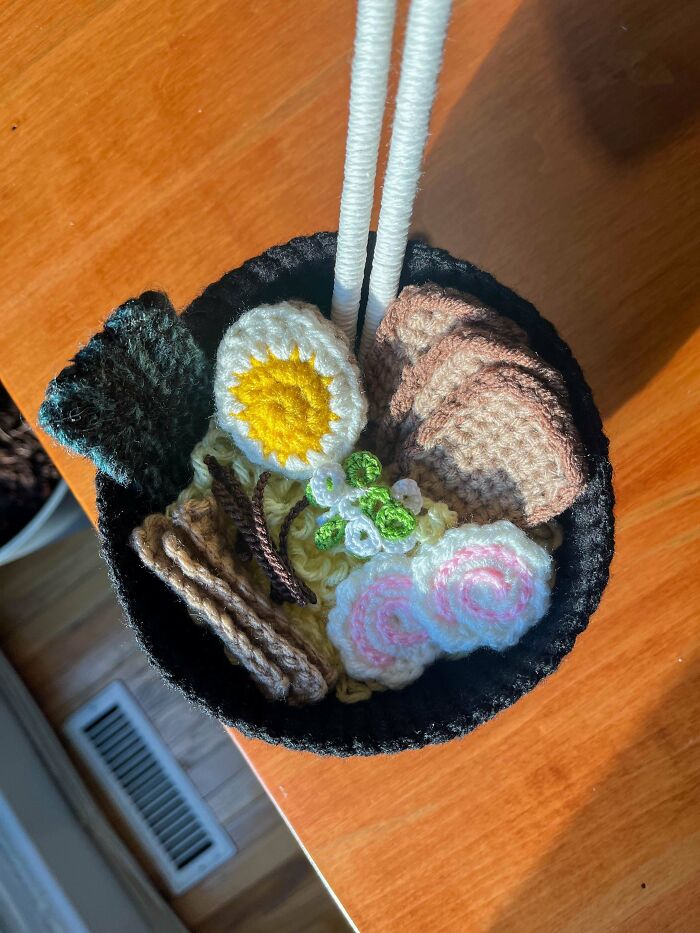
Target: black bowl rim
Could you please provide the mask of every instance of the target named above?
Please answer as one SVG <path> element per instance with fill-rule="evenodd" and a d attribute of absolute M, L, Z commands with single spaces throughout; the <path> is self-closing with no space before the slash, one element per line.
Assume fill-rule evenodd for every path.
<path fill-rule="evenodd" d="M 128 624 L 162 676 L 195 704 L 251 738 L 326 755 L 371 755 L 424 747 L 462 736 L 515 702 L 558 667 L 595 611 L 607 582 L 614 545 L 613 490 L 607 440 L 589 388 L 568 346 L 531 304 L 475 266 L 419 241 L 409 242 L 400 285 L 431 282 L 470 293 L 518 323 L 528 332 L 533 348 L 562 373 L 570 393 L 573 416 L 583 442 L 591 478 L 581 498 L 561 517 L 565 541 L 557 553 L 558 572 L 550 612 L 513 647 L 502 654 L 484 649 L 458 661 L 438 661 L 413 684 L 400 691 L 376 692 L 369 701 L 343 705 L 333 696 L 314 707 L 297 708 L 265 702 L 242 670 L 230 667 L 215 636 L 192 623 L 182 603 L 140 563 L 128 545 L 128 534 L 149 513 L 166 505 L 98 473 L 97 500 L 104 555 Z M 225 328 L 245 311 L 259 304 L 293 298 L 309 301 L 329 315 L 336 233 L 322 233 L 293 239 L 250 260 L 212 284 L 184 312 L 182 318 L 211 360 Z M 177 477 L 183 488 L 190 479 Z"/>

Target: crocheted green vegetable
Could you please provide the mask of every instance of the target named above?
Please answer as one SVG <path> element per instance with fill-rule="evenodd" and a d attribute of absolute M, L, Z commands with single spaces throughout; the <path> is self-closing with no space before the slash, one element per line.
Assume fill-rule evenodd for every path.
<path fill-rule="evenodd" d="M 391 495 L 389 489 L 385 487 L 373 486 L 359 499 L 358 504 L 361 510 L 366 516 L 375 521 L 378 512 L 391 501 Z"/>
<path fill-rule="evenodd" d="M 324 550 L 343 545 L 348 552 L 362 558 L 371 557 L 385 549 L 395 554 L 409 552 L 416 544 L 416 516 L 422 508 L 422 498 L 417 484 L 411 479 L 398 480 L 390 489 L 374 482 L 381 477 L 382 465 L 378 458 L 367 450 L 351 454 L 343 463 L 328 463 L 316 469 L 306 487 L 306 498 L 314 507 L 328 511 L 324 522 L 313 537 L 318 548 Z"/>
<path fill-rule="evenodd" d="M 115 309 L 102 329 L 49 385 L 39 413 L 39 424 L 61 444 L 92 460 L 99 469 L 123 485 L 132 484 L 165 503 L 178 494 L 191 472 L 189 453 L 204 432 L 211 409 L 211 367 L 197 343 L 164 294 L 149 291 Z"/>
<path fill-rule="evenodd" d="M 379 459 L 369 451 L 358 451 L 347 457 L 343 464 L 347 481 L 350 486 L 364 488 L 371 486 L 380 478 L 382 471 L 382 465 Z"/>
<path fill-rule="evenodd" d="M 396 541 L 408 537 L 415 529 L 417 523 L 416 516 L 403 506 L 391 499 L 374 515 L 374 522 L 381 536 L 390 541 Z"/>
<path fill-rule="evenodd" d="M 334 516 L 319 527 L 315 533 L 314 540 L 317 548 L 321 550 L 327 550 L 336 546 L 342 542 L 344 538 L 347 521 L 339 516 Z"/>

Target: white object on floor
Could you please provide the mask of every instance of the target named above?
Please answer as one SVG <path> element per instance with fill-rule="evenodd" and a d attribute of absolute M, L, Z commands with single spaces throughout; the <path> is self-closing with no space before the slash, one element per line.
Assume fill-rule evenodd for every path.
<path fill-rule="evenodd" d="M 64 726 L 67 737 L 104 790 L 114 802 L 173 893 L 180 894 L 197 883 L 237 852 L 233 841 L 216 819 L 124 684 L 115 680 L 70 717 Z"/>
<path fill-rule="evenodd" d="M 59 480 L 57 485 L 42 507 L 23 529 L 0 548 L 0 566 L 19 559 L 44 547 L 89 524 L 86 516 L 63 480 Z"/>

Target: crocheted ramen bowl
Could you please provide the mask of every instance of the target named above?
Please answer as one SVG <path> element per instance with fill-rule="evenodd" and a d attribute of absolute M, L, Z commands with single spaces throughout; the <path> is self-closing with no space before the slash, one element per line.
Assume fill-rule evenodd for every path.
<path fill-rule="evenodd" d="M 218 638 L 204 627 L 194 625 L 183 603 L 141 563 L 129 544 L 130 533 L 150 512 L 162 510 L 172 498 L 172 488 L 184 488 L 191 478 L 187 468 L 191 444 L 172 460 L 172 470 L 162 488 L 144 493 L 119 485 L 101 472 L 97 479 L 97 499 L 104 552 L 120 602 L 140 642 L 168 682 L 226 724 L 249 736 L 297 749 L 342 756 L 395 752 L 461 737 L 516 701 L 559 666 L 597 607 L 607 580 L 613 549 L 613 496 L 608 446 L 590 390 L 567 345 L 529 303 L 476 267 L 420 242 L 409 242 L 400 286 L 430 282 L 469 293 L 516 322 L 528 333 L 533 350 L 562 374 L 568 390 L 573 415 L 587 458 L 590 479 L 582 495 L 560 518 L 564 540 L 556 555 L 557 573 L 549 612 L 513 646 L 501 653 L 482 648 L 459 660 L 441 660 L 429 667 L 419 679 L 399 691 L 374 692 L 368 701 L 342 704 L 332 694 L 316 705 L 300 707 L 266 701 L 244 669 L 230 665 Z M 225 330 L 246 310 L 294 297 L 318 306 L 326 317 L 330 311 L 336 243 L 335 233 L 317 233 L 268 250 L 208 287 L 182 315 L 191 333 L 212 362 Z M 173 447 L 172 433 L 163 422 L 163 448 Z"/>

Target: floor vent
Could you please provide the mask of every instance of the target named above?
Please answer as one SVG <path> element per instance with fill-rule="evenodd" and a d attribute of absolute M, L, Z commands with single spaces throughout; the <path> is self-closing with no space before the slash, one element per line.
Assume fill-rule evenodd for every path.
<path fill-rule="evenodd" d="M 121 682 L 114 681 L 68 719 L 65 725 L 67 738 L 86 764 L 96 780 L 113 801 L 159 870 L 172 893 L 179 894 L 195 884 L 235 853 L 235 846 L 180 767 L 133 697 Z"/>

